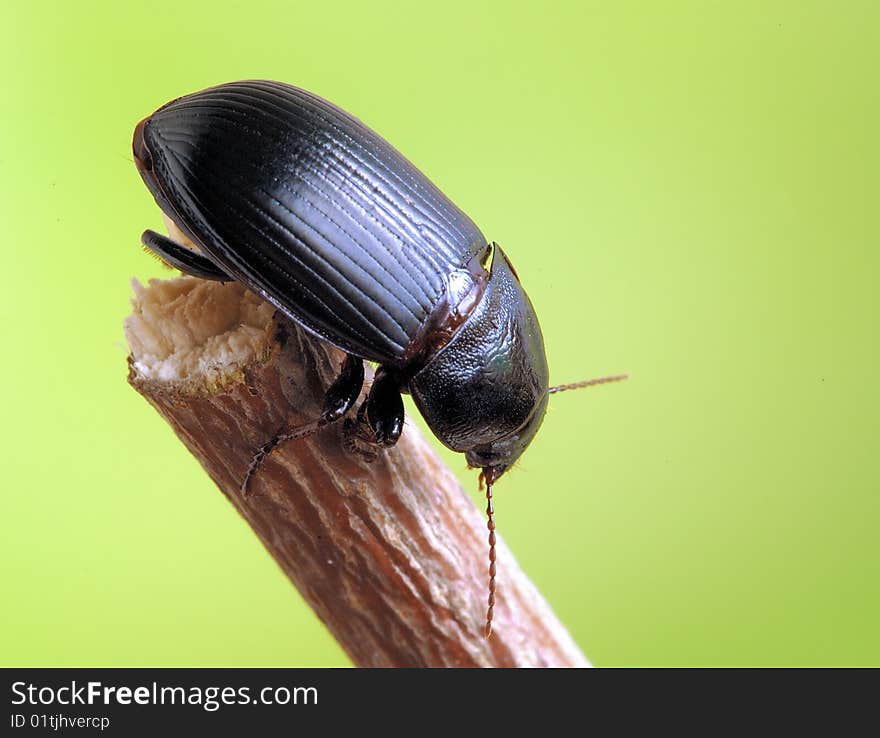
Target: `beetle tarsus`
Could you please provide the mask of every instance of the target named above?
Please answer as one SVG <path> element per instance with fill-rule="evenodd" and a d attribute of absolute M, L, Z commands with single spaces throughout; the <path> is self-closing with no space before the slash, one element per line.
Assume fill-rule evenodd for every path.
<path fill-rule="evenodd" d="M 368 426 L 362 418 L 346 418 L 344 425 L 344 447 L 347 452 L 354 455 L 360 456 L 365 463 L 373 463 L 378 459 L 379 455 L 378 451 L 379 447 L 371 433 Z"/>
<path fill-rule="evenodd" d="M 294 429 L 290 432 L 278 434 L 260 447 L 252 459 L 245 474 L 241 487 L 242 497 L 246 499 L 253 496 L 252 485 L 252 480 L 265 459 L 277 448 L 285 443 L 306 437 L 315 433 L 325 425 L 318 420 Z"/>
<path fill-rule="evenodd" d="M 322 411 L 318 420 L 297 427 L 277 435 L 261 446 L 252 459 L 245 474 L 241 487 L 241 493 L 244 498 L 252 497 L 252 481 L 263 462 L 276 448 L 285 443 L 304 438 L 317 432 L 322 428 L 342 418 L 354 404 L 359 396 L 363 386 L 364 375 L 363 360 L 348 353 L 344 361 L 337 378 L 326 392 Z"/>

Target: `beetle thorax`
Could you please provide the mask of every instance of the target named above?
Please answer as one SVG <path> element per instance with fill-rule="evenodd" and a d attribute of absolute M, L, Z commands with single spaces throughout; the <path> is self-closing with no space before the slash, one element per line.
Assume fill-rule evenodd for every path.
<path fill-rule="evenodd" d="M 533 309 L 504 253 L 497 248 L 490 276 L 476 306 L 448 343 L 436 353 L 410 381 L 410 389 L 416 403 L 432 430 L 445 445 L 456 451 L 463 452 L 516 436 L 521 429 L 541 421 L 535 414 L 543 416 L 548 390 L 548 373 L 542 335 Z"/>

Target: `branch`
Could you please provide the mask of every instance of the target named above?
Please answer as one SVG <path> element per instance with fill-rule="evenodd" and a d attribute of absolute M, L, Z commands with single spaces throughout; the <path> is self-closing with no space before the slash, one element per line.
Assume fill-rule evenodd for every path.
<path fill-rule="evenodd" d="M 341 364 L 342 353 L 305 333 L 262 300 L 235 283 L 223 284 L 188 278 L 151 282 L 148 288 L 135 283 L 134 313 L 126 320 L 125 332 L 131 349 L 129 382 L 163 416 L 262 542 L 357 666 L 588 666 L 586 660 L 501 540 L 498 545 L 498 594 L 492 638 L 482 638 L 487 591 L 486 521 L 413 425 L 408 424 L 399 443 L 371 464 L 344 449 L 342 423 L 324 429 L 315 436 L 283 445 L 267 458 L 253 481 L 253 494 L 244 500 L 238 489 L 256 448 L 282 429 L 315 419 L 320 411 L 324 392 Z"/>

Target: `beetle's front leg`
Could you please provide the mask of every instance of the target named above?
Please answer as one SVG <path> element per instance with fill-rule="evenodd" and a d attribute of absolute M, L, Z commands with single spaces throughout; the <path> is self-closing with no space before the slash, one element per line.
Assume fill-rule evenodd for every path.
<path fill-rule="evenodd" d="M 342 418 L 355 403 L 363 387 L 364 375 L 363 359 L 347 354 L 338 376 L 325 394 L 323 407 L 320 417 L 314 421 L 280 433 L 261 446 L 254 456 L 246 472 L 241 487 L 243 497 L 249 497 L 251 480 L 265 458 L 281 444 L 306 437 L 313 434 L 325 426 Z"/>
<path fill-rule="evenodd" d="M 399 438 L 403 428 L 405 413 L 399 386 L 399 379 L 393 371 L 380 367 L 376 372 L 369 394 L 359 410 L 355 420 L 348 419 L 345 424 L 346 439 L 349 450 L 359 453 L 371 461 L 376 459 L 376 448 L 387 448 L 395 445 Z"/>

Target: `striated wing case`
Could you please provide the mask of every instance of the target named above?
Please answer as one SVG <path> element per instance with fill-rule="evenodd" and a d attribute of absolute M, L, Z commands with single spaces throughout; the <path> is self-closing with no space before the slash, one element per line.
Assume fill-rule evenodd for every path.
<path fill-rule="evenodd" d="M 144 139 L 153 155 L 153 167 L 179 217 L 212 259 L 237 279 L 309 329 L 349 352 L 394 366 L 444 292 L 449 271 L 462 266 L 485 247 L 485 239 L 474 223 L 394 148 L 358 120 L 328 102 L 304 90 L 274 82 L 250 81 L 223 85 L 181 98 L 158 110 L 144 126 Z"/>

